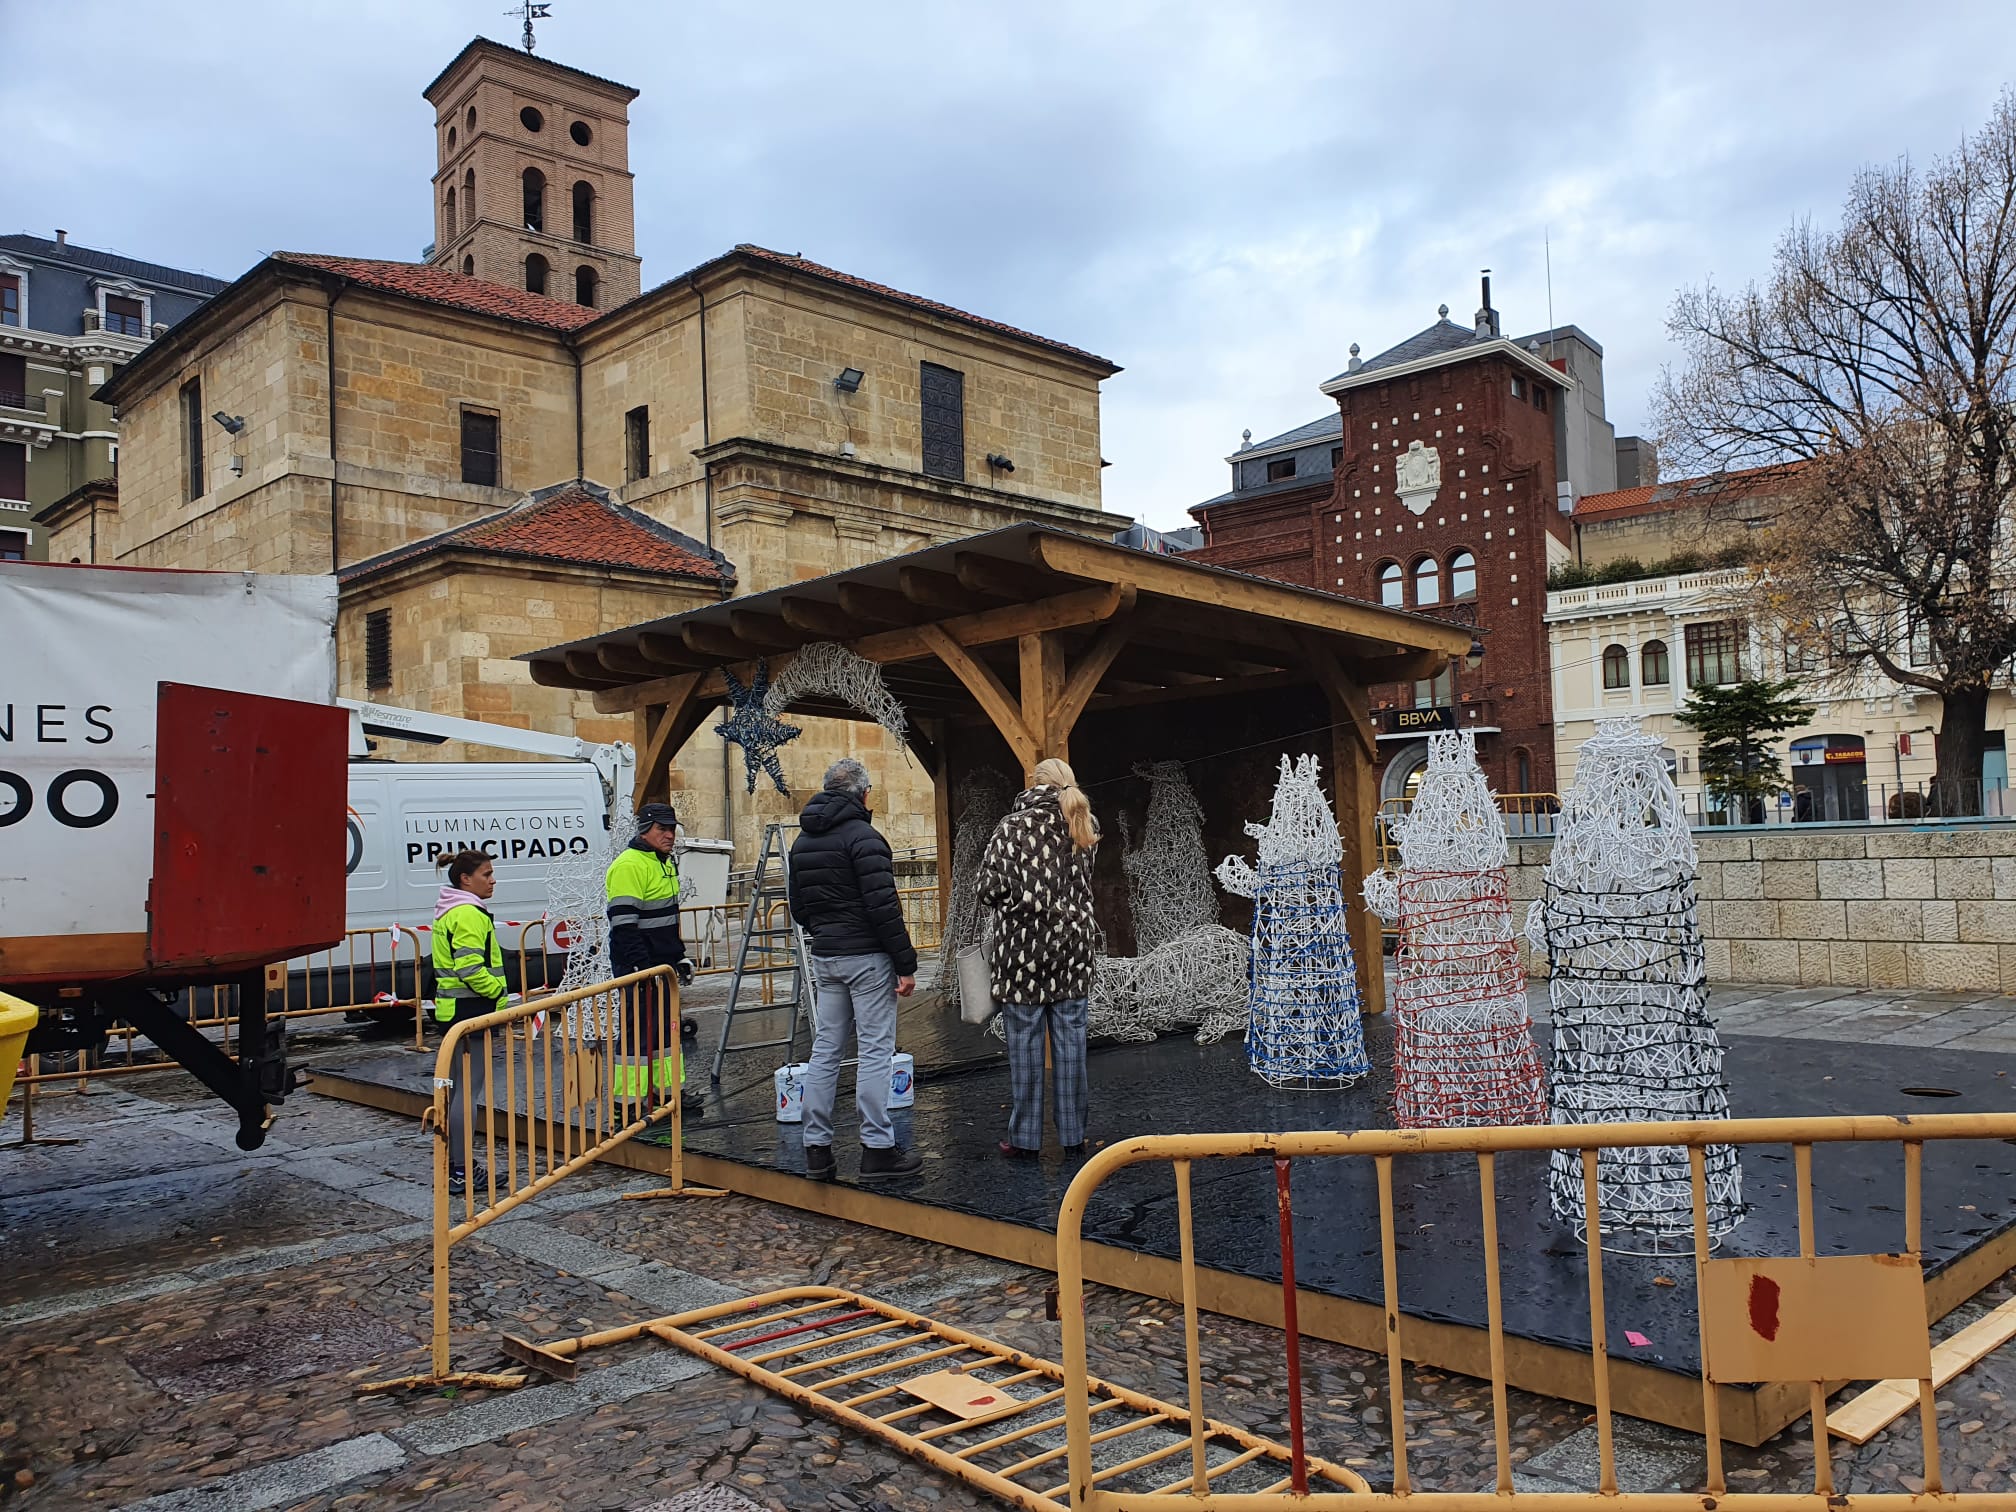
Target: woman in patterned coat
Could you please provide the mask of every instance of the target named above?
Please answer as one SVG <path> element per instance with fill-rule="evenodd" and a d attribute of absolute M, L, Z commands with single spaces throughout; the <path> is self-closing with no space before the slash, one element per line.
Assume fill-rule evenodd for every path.
<path fill-rule="evenodd" d="M 989 960 L 992 989 L 1003 1018 L 1011 1075 L 1010 1137 L 999 1145 L 1005 1156 L 1031 1158 L 1041 1150 L 1044 1118 L 1044 1044 L 1050 1047 L 1050 1097 L 1060 1143 L 1068 1154 L 1081 1151 L 1085 1142 L 1087 1017 L 1097 943 L 1090 878 L 1099 834 L 1087 797 L 1067 764 L 1052 758 L 1036 766 L 1031 787 L 1019 795 L 989 841 L 977 878 L 977 898 L 996 915 Z"/>

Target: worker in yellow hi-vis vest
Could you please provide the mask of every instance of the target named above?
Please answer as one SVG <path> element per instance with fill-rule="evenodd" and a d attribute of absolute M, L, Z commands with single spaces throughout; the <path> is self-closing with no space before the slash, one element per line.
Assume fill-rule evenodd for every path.
<path fill-rule="evenodd" d="M 680 881 L 673 853 L 677 836 L 677 813 L 669 804 L 647 803 L 636 813 L 636 836 L 608 867 L 605 880 L 611 964 L 618 977 L 661 964 L 674 967 L 682 984 L 691 984 L 695 967 L 684 948 L 680 924 Z M 704 1099 L 698 1089 L 685 1087 L 685 1065 L 679 1045 L 659 1045 L 656 1018 L 645 1012 L 646 1044 L 627 1051 L 618 1068 L 619 1079 L 627 1072 L 635 1084 L 618 1084 L 618 1095 L 643 1097 L 647 1072 L 649 1088 L 662 1092 L 675 1085 L 682 1087 L 682 1106 L 688 1118 L 704 1112 Z M 690 1036 L 691 1023 L 682 1023 L 681 1038 Z"/>
<path fill-rule="evenodd" d="M 496 889 L 492 858 L 479 850 L 464 849 L 439 858 L 448 875 L 440 891 L 432 931 L 432 960 L 436 991 L 433 1012 L 443 1026 L 498 1011 L 504 1006 L 509 990 L 502 973 L 503 959 L 492 917 L 485 905 Z M 460 1196 L 466 1189 L 470 1153 L 464 1123 L 464 1091 L 471 1078 L 472 1057 L 465 1051 L 451 1072 L 454 1083 L 447 1110 L 450 1145 L 450 1193 Z"/>

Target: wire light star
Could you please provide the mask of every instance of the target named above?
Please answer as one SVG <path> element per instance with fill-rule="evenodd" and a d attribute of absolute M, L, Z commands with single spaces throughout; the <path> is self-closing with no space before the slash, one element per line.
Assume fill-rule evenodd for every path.
<path fill-rule="evenodd" d="M 755 792 L 759 771 L 767 773 L 779 793 L 790 797 L 776 750 L 803 733 L 800 727 L 785 723 L 765 710 L 769 686 L 767 661 L 759 661 L 751 683 L 744 685 L 731 669 L 723 669 L 731 713 L 714 729 L 723 739 L 743 749 L 749 794 Z"/>

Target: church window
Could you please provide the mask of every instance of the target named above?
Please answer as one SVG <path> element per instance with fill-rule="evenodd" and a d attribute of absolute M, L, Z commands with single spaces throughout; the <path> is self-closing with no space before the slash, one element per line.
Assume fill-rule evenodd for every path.
<path fill-rule="evenodd" d="M 1404 574 L 1399 562 L 1388 561 L 1381 564 L 1376 571 L 1380 603 L 1387 607 L 1402 607 L 1404 603 Z"/>
<path fill-rule="evenodd" d="M 365 673 L 367 692 L 387 692 L 392 686 L 391 610 L 382 608 L 368 611 L 365 617 Z"/>
<path fill-rule="evenodd" d="M 577 181 L 572 189 L 573 240 L 586 244 L 593 244 L 593 215 L 595 195 L 593 187 L 585 181 Z"/>
<path fill-rule="evenodd" d="M 922 470 L 928 475 L 962 481 L 965 473 L 964 451 L 963 375 L 959 371 L 924 361 L 920 366 L 921 434 Z"/>
<path fill-rule="evenodd" d="M 535 167 L 528 167 L 522 174 L 523 198 L 523 220 L 525 229 L 536 232 L 544 232 L 544 199 L 546 183 L 543 173 Z"/>
<path fill-rule="evenodd" d="M 1630 685 L 1630 658 L 1627 648 L 1620 644 L 1612 644 L 1605 647 L 1602 656 L 1603 687 L 1607 690 L 1629 689 Z"/>
<path fill-rule="evenodd" d="M 446 191 L 444 224 L 446 237 L 452 239 L 457 233 L 457 192 L 452 186 Z"/>
<path fill-rule="evenodd" d="M 1461 601 L 1475 598 L 1477 594 L 1477 567 L 1475 555 L 1467 551 L 1460 550 L 1453 553 L 1449 561 L 1450 581 L 1450 594 L 1452 601 Z"/>
<path fill-rule="evenodd" d="M 21 280 L 16 276 L 0 277 L 0 324 L 18 327 L 21 323 Z"/>
<path fill-rule="evenodd" d="M 1266 464 L 1266 479 L 1270 482 L 1291 479 L 1296 475 L 1296 460 L 1292 457 L 1271 460 Z"/>
<path fill-rule="evenodd" d="M 204 492 L 203 426 L 205 422 L 202 399 L 200 378 L 191 378 L 180 389 L 185 495 L 186 500 L 198 499 Z"/>
<path fill-rule="evenodd" d="M 1413 566 L 1414 600 L 1416 607 L 1429 607 L 1439 603 L 1441 583 L 1439 565 L 1434 557 L 1430 556 L 1419 559 Z"/>
<path fill-rule="evenodd" d="M 493 487 L 499 486 L 499 417 L 493 412 L 464 408 L 461 414 L 461 476 L 464 483 Z"/>
<path fill-rule="evenodd" d="M 574 143 L 583 147 L 590 145 L 593 137 L 592 130 L 586 122 L 576 120 L 569 128 L 569 134 Z"/>
<path fill-rule="evenodd" d="M 648 406 L 637 406 L 626 413 L 626 481 L 634 481 L 650 476 L 651 461 Z"/>
<path fill-rule="evenodd" d="M 595 308 L 598 286 L 598 277 L 595 270 L 591 266 L 584 265 L 577 267 L 575 275 L 575 303 L 588 308 Z"/>
<path fill-rule="evenodd" d="M 473 254 L 464 256 L 462 267 L 462 271 L 465 276 L 474 276 L 475 272 Z"/>
<path fill-rule="evenodd" d="M 462 199 L 463 212 L 467 224 L 473 228 L 479 216 L 476 194 L 476 177 L 473 168 L 466 170 L 463 182 Z"/>
<path fill-rule="evenodd" d="M 521 123 L 528 132 L 536 134 L 543 129 L 544 122 L 542 113 L 536 108 L 529 105 L 521 109 L 520 114 Z"/>
<path fill-rule="evenodd" d="M 530 292 L 543 295 L 547 293 L 550 266 L 547 259 L 539 253 L 532 253 L 525 260 L 525 287 Z"/>

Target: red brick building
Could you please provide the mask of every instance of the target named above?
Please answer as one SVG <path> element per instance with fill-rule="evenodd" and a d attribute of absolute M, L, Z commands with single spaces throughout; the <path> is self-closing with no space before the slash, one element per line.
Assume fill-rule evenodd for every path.
<path fill-rule="evenodd" d="M 1549 565 L 1571 557 L 1570 513 L 1576 496 L 1617 488 L 1619 455 L 1637 456 L 1634 442 L 1620 446 L 1603 413 L 1600 347 L 1572 325 L 1518 340 L 1502 337 L 1487 280 L 1475 325 L 1460 327 L 1446 318 L 1373 358 L 1360 362 L 1355 344 L 1346 370 L 1320 386 L 1338 412 L 1233 453 L 1234 488 L 1192 509 L 1205 534 L 1201 560 L 1452 619 L 1477 628 L 1474 654 L 1433 681 L 1376 689 L 1373 698 L 1382 743 L 1391 753 L 1382 776 L 1382 797 L 1407 796 L 1426 759 L 1425 733 L 1462 727 L 1477 731 L 1479 760 L 1500 793 L 1551 791 L 1556 787 L 1545 586 Z"/>

